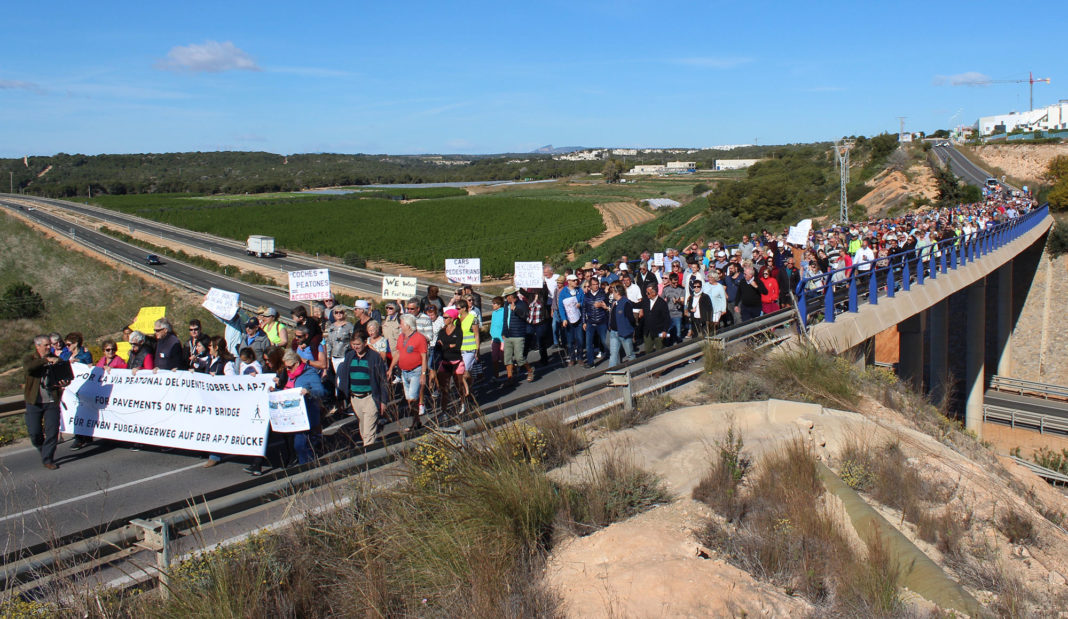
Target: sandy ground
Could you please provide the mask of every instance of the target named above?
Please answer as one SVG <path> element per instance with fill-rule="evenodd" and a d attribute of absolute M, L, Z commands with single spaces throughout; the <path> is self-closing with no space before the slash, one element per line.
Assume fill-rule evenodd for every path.
<path fill-rule="evenodd" d="M 895 206 L 907 206 L 913 197 L 924 196 L 932 200 L 937 199 L 937 190 L 933 175 L 927 164 L 918 164 L 909 168 L 906 173 L 888 170 L 877 175 L 866 184 L 873 189 L 857 201 L 857 204 L 864 206 L 869 217 L 874 217 Z"/>
<path fill-rule="evenodd" d="M 1048 183 L 1046 172 L 1050 160 L 1057 156 L 1068 156 L 1068 144 L 1043 144 L 1037 145 L 1021 144 L 1019 145 L 987 145 L 971 147 L 973 151 L 988 167 L 997 168 L 1003 173 L 1013 177 L 1033 183 Z"/>
<path fill-rule="evenodd" d="M 806 602 L 743 573 L 700 545 L 693 534 L 711 516 L 707 508 L 688 497 L 707 470 L 715 443 L 731 423 L 743 434 L 746 452 L 757 462 L 766 453 L 797 436 L 809 442 L 820 459 L 835 467 L 835 458 L 847 440 L 858 440 L 874 446 L 891 439 L 899 440 L 913 464 L 927 476 L 954 487 L 949 504 L 972 512 L 974 521 L 966 543 L 985 548 L 991 557 L 1038 595 L 1061 594 L 1068 563 L 1068 534 L 1048 522 L 1032 505 L 1068 512 L 1068 499 L 1031 473 L 1013 464 L 1008 473 L 1000 465 L 973 461 L 924 434 L 911 429 L 899 414 L 868 401 L 865 415 L 775 400 L 762 402 L 694 406 L 666 413 L 641 426 L 597 438 L 586 454 L 567 467 L 551 473 L 562 480 L 581 478 L 590 468 L 590 460 L 623 451 L 639 465 L 657 474 L 678 500 L 588 536 L 565 541 L 552 553 L 547 569 L 547 579 L 562 595 L 568 617 L 619 617 L 796 616 L 812 609 Z M 1036 525 L 1037 542 L 1014 547 L 996 530 L 995 520 L 1009 508 L 1028 515 Z M 937 549 L 919 539 L 912 527 L 891 509 L 875 506 L 930 558 L 943 565 Z M 993 593 L 968 590 L 981 601 L 990 602 Z M 1020 493 L 1035 493 L 1030 503 Z"/>

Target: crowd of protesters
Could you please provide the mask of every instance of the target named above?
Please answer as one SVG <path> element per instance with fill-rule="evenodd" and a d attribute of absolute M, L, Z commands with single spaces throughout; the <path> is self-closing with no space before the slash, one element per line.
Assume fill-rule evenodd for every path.
<path fill-rule="evenodd" d="M 291 327 L 281 321 L 277 308 L 261 307 L 250 318 L 239 312 L 221 323 L 223 335 L 208 336 L 199 320 L 188 321 L 188 335 L 179 337 L 169 319 L 156 320 L 153 334 L 124 330 L 130 353 L 123 359 L 114 340 L 103 341 L 101 357 L 95 361 L 79 333 L 38 335 L 26 364 L 26 420 L 30 437 L 47 468 L 56 468 L 54 456 L 58 440 L 59 402 L 66 379 L 52 377 L 51 367 L 70 361 L 135 371 L 180 370 L 215 375 L 274 374 L 275 388 L 301 388 L 312 429 L 286 438 L 282 464 L 311 462 L 322 445 L 322 419 L 328 415 L 357 416 L 355 441 L 370 448 L 379 438 L 385 423 L 411 418 L 401 433 L 418 429 L 424 421 L 441 424 L 462 415 L 473 402 L 476 385 L 529 382 L 558 355 L 562 365 L 612 368 L 646 353 L 778 311 L 795 303 L 795 294 L 815 294 L 842 280 L 854 267 L 859 276 L 897 264 L 906 256 L 924 263 L 939 256 L 946 243 L 1024 214 L 1035 206 L 1031 198 L 991 193 L 983 202 L 809 231 L 805 244 L 786 244 L 787 231 L 743 235 L 738 244 L 699 240 L 680 250 L 666 248 L 659 259 L 646 250 L 635 261 L 623 256 L 609 263 L 590 262 L 559 274 L 546 264 L 541 287 L 507 288 L 484 308 L 482 297 L 469 286 L 460 287 L 447 299 L 436 286 L 429 286 L 426 296 L 385 303 L 382 309 L 363 299 L 346 308 L 331 298 L 291 308 Z M 252 475 L 262 474 L 263 458 L 244 468 Z M 76 437 L 70 449 L 82 449 L 89 440 Z M 214 466 L 221 458 L 213 454 L 204 466 Z M 481 354 L 483 340 L 489 341 L 488 354 Z"/>

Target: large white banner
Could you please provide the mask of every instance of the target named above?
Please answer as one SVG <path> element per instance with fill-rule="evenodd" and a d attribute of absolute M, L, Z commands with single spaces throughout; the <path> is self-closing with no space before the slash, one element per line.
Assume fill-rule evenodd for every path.
<path fill-rule="evenodd" d="M 315 269 L 289 272 L 290 301 L 318 300 L 327 299 L 331 295 L 329 269 Z"/>
<path fill-rule="evenodd" d="M 214 453 L 254 456 L 264 455 L 270 418 L 268 390 L 274 383 L 272 374 L 233 376 L 213 376 L 180 371 L 112 370 L 107 373 L 101 368 L 73 363 L 74 378 L 62 397 L 60 431 L 85 436 Z"/>
<path fill-rule="evenodd" d="M 208 292 L 201 305 L 213 314 L 224 320 L 228 320 L 234 317 L 239 308 L 239 294 L 234 292 L 218 289 L 213 287 Z"/>
<path fill-rule="evenodd" d="M 446 259 L 445 264 L 445 269 L 446 277 L 451 283 L 462 284 L 481 285 L 481 279 L 480 258 L 472 258 L 468 259 Z"/>
<path fill-rule="evenodd" d="M 541 288 L 545 283 L 543 276 L 543 262 L 514 262 L 515 270 L 515 286 L 521 288 Z"/>
<path fill-rule="evenodd" d="M 381 298 L 385 300 L 396 299 L 406 299 L 416 296 L 417 278 L 413 277 L 389 276 L 384 276 L 382 280 L 382 289 Z"/>

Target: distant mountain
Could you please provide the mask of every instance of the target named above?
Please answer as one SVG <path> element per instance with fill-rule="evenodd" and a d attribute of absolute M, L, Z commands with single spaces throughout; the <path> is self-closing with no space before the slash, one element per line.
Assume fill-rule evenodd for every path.
<path fill-rule="evenodd" d="M 530 152 L 533 154 L 565 154 L 588 149 L 587 147 L 575 146 L 561 147 L 555 148 L 550 144 Z"/>

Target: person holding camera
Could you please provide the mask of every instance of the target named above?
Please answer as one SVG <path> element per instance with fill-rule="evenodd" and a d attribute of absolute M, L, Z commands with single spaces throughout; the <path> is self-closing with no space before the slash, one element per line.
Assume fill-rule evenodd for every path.
<path fill-rule="evenodd" d="M 33 341 L 35 352 L 26 357 L 24 363 L 26 377 L 24 386 L 25 416 L 27 431 L 33 445 L 39 450 L 44 467 L 50 470 L 59 469 L 53 460 L 59 436 L 60 404 L 63 390 L 72 378 L 70 364 L 53 354 L 49 335 L 36 335 Z"/>

